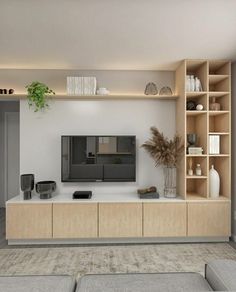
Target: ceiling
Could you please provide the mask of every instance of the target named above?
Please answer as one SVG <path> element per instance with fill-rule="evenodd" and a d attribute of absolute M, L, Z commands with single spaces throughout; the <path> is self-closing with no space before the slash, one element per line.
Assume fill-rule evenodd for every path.
<path fill-rule="evenodd" d="M 34 68 L 79 69 L 164 70 L 174 70 L 181 59 L 194 58 L 215 59 L 215 58 L 236 60 L 236 0 L 0 0 L 0 68 Z"/>

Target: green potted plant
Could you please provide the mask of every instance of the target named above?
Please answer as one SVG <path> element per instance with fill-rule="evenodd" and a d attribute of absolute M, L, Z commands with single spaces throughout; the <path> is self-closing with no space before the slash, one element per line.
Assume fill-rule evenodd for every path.
<path fill-rule="evenodd" d="M 151 131 L 152 137 L 141 146 L 145 149 L 154 160 L 156 166 L 160 165 L 164 165 L 164 196 L 171 198 L 176 197 L 176 168 L 183 153 L 184 145 L 181 141 L 181 136 L 175 135 L 173 139 L 169 139 L 162 134 L 156 127 L 151 127 Z"/>
<path fill-rule="evenodd" d="M 44 110 L 49 107 L 48 100 L 49 96 L 54 95 L 55 95 L 55 92 L 46 85 L 43 83 L 37 81 L 33 81 L 32 83 L 26 86 L 27 91 L 27 95 L 28 103 L 30 107 L 34 106 L 34 111 L 37 112 L 41 110 Z"/>

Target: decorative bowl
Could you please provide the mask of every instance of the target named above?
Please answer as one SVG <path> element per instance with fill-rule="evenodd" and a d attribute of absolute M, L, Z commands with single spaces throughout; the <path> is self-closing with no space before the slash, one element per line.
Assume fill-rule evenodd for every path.
<path fill-rule="evenodd" d="M 40 199 L 48 199 L 52 198 L 52 194 L 56 189 L 56 182 L 54 181 L 41 181 L 37 183 L 36 184 L 36 192 L 40 194 Z"/>

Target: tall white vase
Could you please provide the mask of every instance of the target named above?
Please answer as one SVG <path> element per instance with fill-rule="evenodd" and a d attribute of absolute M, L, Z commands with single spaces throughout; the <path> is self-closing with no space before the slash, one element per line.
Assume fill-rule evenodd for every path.
<path fill-rule="evenodd" d="M 212 165 L 209 174 L 209 186 L 210 194 L 210 198 L 217 198 L 219 197 L 220 187 L 220 178 L 218 172 L 214 169 L 214 165 Z"/>

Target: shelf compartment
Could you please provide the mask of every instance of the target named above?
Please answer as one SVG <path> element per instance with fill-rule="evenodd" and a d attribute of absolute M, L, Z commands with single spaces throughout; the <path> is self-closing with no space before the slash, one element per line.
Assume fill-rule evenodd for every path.
<path fill-rule="evenodd" d="M 203 91 L 199 91 L 201 92 L 186 92 L 186 97 L 189 98 L 197 98 L 207 94 L 207 92 Z"/>
<path fill-rule="evenodd" d="M 209 74 L 212 75 L 212 74 L 217 75 L 230 75 L 230 62 L 226 61 L 211 60 L 210 62 L 209 60 Z"/>
<path fill-rule="evenodd" d="M 189 176 L 187 174 L 186 179 L 207 179 L 207 176 L 199 176 L 195 175 Z"/>
<path fill-rule="evenodd" d="M 212 101 L 213 103 L 213 98 L 215 98 L 215 101 L 218 103 L 220 103 L 221 109 L 223 111 L 229 111 L 230 107 L 230 94 L 225 93 L 225 92 L 222 94 L 221 95 L 218 91 L 217 94 L 214 94 L 214 92 L 210 92 L 212 93 L 209 93 L 209 105 Z M 212 110 L 211 112 L 213 112 Z"/>
<path fill-rule="evenodd" d="M 230 178 L 231 175 L 230 170 L 230 158 L 226 156 L 210 156 L 209 159 L 209 171 L 211 167 L 211 165 L 214 165 L 214 167 L 219 174 L 220 178 L 220 196 L 230 198 L 231 187 Z"/>
<path fill-rule="evenodd" d="M 228 75 L 226 78 L 222 79 L 221 80 L 217 82 L 215 81 L 211 81 L 211 79 L 209 79 L 209 91 L 212 92 L 228 92 L 230 89 L 230 79 Z"/>
<path fill-rule="evenodd" d="M 194 75 L 194 76 L 199 78 L 200 79 L 203 91 L 208 91 L 208 86 L 207 82 L 208 76 L 208 69 L 207 71 L 208 66 L 207 61 L 203 60 L 186 60 L 186 74 L 189 75 Z"/>
<path fill-rule="evenodd" d="M 209 116 L 215 116 L 225 114 L 229 114 L 229 111 L 223 110 L 219 110 L 221 111 L 209 111 Z"/>
<path fill-rule="evenodd" d="M 228 157 L 231 155 L 227 154 L 209 154 L 209 157 Z"/>
<path fill-rule="evenodd" d="M 187 154 L 186 157 L 207 157 L 207 154 L 198 154 L 200 155 L 192 154 Z"/>
<path fill-rule="evenodd" d="M 229 133 L 225 134 L 227 133 L 209 133 L 209 137 L 211 135 L 219 135 L 220 137 L 220 154 L 210 154 L 210 150 L 209 152 L 209 156 L 214 156 L 225 155 L 229 155 L 230 147 L 230 140 Z M 210 143 L 209 144 L 210 146 Z"/>
<path fill-rule="evenodd" d="M 208 169 L 207 166 L 207 157 L 202 157 L 198 156 L 192 157 L 187 156 L 186 159 L 186 171 L 188 171 L 191 160 L 192 160 L 192 167 L 194 174 L 193 176 L 188 176 L 188 174 L 186 174 L 186 178 L 191 179 L 191 178 L 194 179 L 195 177 L 198 178 L 207 178 Z M 197 176 L 195 175 L 195 171 L 197 164 L 200 164 L 202 171 L 202 176 Z"/>
<path fill-rule="evenodd" d="M 186 199 L 189 200 L 207 200 L 208 199 L 205 195 L 204 197 L 196 193 L 189 192 L 188 194 L 187 192 Z"/>
<path fill-rule="evenodd" d="M 209 85 L 212 86 L 230 77 L 228 76 L 230 75 L 209 75 Z"/>
<path fill-rule="evenodd" d="M 190 111 L 186 111 L 187 116 L 194 116 L 198 115 L 205 114 L 208 112 L 204 110 L 200 111 L 196 110 L 188 110 Z"/>
<path fill-rule="evenodd" d="M 208 101 L 207 94 L 201 92 L 201 95 L 198 91 L 197 94 L 192 95 L 192 94 L 187 93 L 186 98 L 187 101 L 193 101 L 197 104 L 202 104 L 203 106 L 203 111 L 206 110 L 207 110 L 208 106 Z"/>
<path fill-rule="evenodd" d="M 208 189 L 207 179 L 203 178 L 201 179 L 187 179 L 186 183 L 187 195 L 187 199 L 192 196 L 200 198 L 207 198 L 207 191 L 208 193 L 207 187 Z"/>
<path fill-rule="evenodd" d="M 196 133 L 197 135 L 197 141 L 196 146 L 198 147 L 202 147 L 203 149 L 203 154 L 206 154 L 207 152 L 207 144 L 208 140 L 207 133 L 207 114 L 205 113 L 203 114 L 192 116 L 187 116 L 187 134 L 193 133 Z M 187 140 L 187 135 L 186 136 L 186 142 Z"/>
<path fill-rule="evenodd" d="M 209 115 L 209 132 L 220 133 L 229 133 L 230 128 L 229 118 L 229 113 L 224 113 L 226 114 L 216 115 Z"/>

